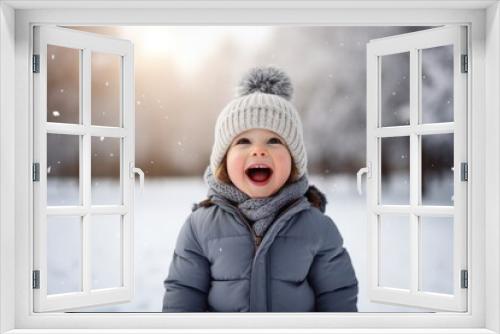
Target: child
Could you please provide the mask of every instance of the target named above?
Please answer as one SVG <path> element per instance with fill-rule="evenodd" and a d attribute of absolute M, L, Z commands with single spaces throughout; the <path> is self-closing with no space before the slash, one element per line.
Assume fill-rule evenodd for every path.
<path fill-rule="evenodd" d="M 218 117 L 215 128 L 215 139 L 208 167 L 203 175 L 209 188 L 207 199 L 196 205 L 180 231 L 167 278 L 164 282 L 166 290 L 163 301 L 163 312 L 199 312 L 204 311 L 227 312 L 307 312 L 314 311 L 339 312 L 357 311 L 358 282 L 348 254 L 343 245 L 342 237 L 332 220 L 324 214 L 326 202 L 325 196 L 313 186 L 309 186 L 306 171 L 307 160 L 299 115 L 291 103 L 292 87 L 290 80 L 284 72 L 274 67 L 253 68 L 241 81 L 239 96 L 228 104 Z"/>

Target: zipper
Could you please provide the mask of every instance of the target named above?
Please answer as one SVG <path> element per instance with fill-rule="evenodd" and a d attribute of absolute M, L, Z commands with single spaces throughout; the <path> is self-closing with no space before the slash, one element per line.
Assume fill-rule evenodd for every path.
<path fill-rule="evenodd" d="M 262 236 L 260 236 L 256 235 L 256 234 L 248 220 L 241 213 L 238 209 L 234 209 L 235 212 L 238 216 L 244 223 L 250 231 L 253 237 L 254 243 L 254 251 L 253 255 L 255 256 L 257 249 L 260 245 L 262 240 Z"/>

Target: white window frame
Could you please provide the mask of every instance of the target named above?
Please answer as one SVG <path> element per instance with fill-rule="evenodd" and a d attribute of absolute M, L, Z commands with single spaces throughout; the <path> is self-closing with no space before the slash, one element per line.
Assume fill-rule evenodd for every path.
<path fill-rule="evenodd" d="M 176 328 L 190 328 L 190 333 L 265 333 L 340 333 L 344 332 L 369 333 L 500 333 L 500 230 L 498 224 L 500 220 L 500 177 L 500 116 L 500 9 L 498 1 L 466 1 L 460 0 L 406 1 L 312 1 L 302 0 L 286 2 L 277 0 L 256 1 L 159 1 L 44 1 L 9 0 L 0 2 L 0 257 L 0 333 L 119 333 L 120 329 L 129 328 L 128 333 L 174 333 Z M 109 314 L 32 313 L 31 266 L 33 208 L 31 175 L 33 126 L 31 101 L 32 85 L 30 72 L 31 34 L 33 24 L 125 25 L 150 24 L 291 25 L 403 25 L 468 24 L 471 32 L 469 43 L 472 87 L 468 92 L 469 109 L 468 122 L 469 179 L 468 236 L 468 255 L 471 260 L 469 280 L 468 312 L 462 313 L 334 314 Z M 216 328 L 232 328 L 224 331 Z"/>

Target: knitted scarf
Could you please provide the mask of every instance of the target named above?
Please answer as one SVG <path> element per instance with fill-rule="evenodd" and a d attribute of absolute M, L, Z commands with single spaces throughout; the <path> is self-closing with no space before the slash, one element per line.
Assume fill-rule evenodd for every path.
<path fill-rule="evenodd" d="M 220 196 L 236 204 L 237 207 L 246 218 L 251 221 L 254 230 L 257 236 L 263 236 L 266 231 L 282 208 L 293 201 L 303 196 L 306 192 L 308 188 L 308 180 L 306 175 L 292 183 L 284 185 L 279 191 L 270 197 L 253 199 L 233 185 L 221 182 L 214 176 L 208 166 L 204 175 L 204 179 L 209 188 L 208 197 L 216 196 Z"/>

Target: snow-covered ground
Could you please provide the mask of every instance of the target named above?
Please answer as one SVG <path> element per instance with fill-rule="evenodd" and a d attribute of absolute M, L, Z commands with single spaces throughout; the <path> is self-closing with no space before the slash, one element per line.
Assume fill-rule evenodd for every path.
<path fill-rule="evenodd" d="M 83 309 L 77 311 L 108 312 L 161 312 L 164 291 L 163 282 L 167 274 L 178 231 L 189 213 L 194 202 L 204 199 L 207 188 L 200 178 L 146 178 L 144 192 L 136 191 L 134 242 L 135 276 L 135 295 L 131 302 L 122 304 Z M 325 193 L 329 202 L 326 213 L 334 220 L 343 236 L 345 245 L 351 257 L 359 283 L 358 308 L 360 312 L 413 312 L 426 310 L 369 302 L 367 288 L 367 261 L 369 257 L 367 247 L 367 214 L 365 196 L 357 195 L 355 178 L 350 176 L 335 176 L 327 178 L 312 175 L 310 181 Z M 452 219 L 428 222 L 422 227 L 423 287 L 429 291 L 451 292 L 452 235 L 453 227 Z M 72 227 L 61 228 L 65 224 L 49 223 L 49 291 L 73 291 L 79 287 L 80 260 L 77 251 L 79 247 L 77 221 Z M 383 244 L 381 281 L 393 286 L 407 287 L 409 283 L 408 251 L 398 251 L 408 249 L 408 226 L 393 218 L 383 220 L 382 233 Z M 115 218 L 108 216 L 108 223 L 102 225 L 92 244 L 94 266 L 93 287 L 106 287 L 116 284 L 118 267 L 114 265 L 119 257 L 117 239 L 119 232 Z M 49 184 L 49 196 L 57 197 L 65 195 L 60 191 L 76 186 L 69 181 L 59 181 Z M 99 195 L 103 201 L 111 196 L 109 192 L 116 189 L 110 180 L 101 180 Z M 388 187 L 395 196 L 401 191 L 395 182 Z M 442 186 L 436 182 L 436 189 Z"/>

